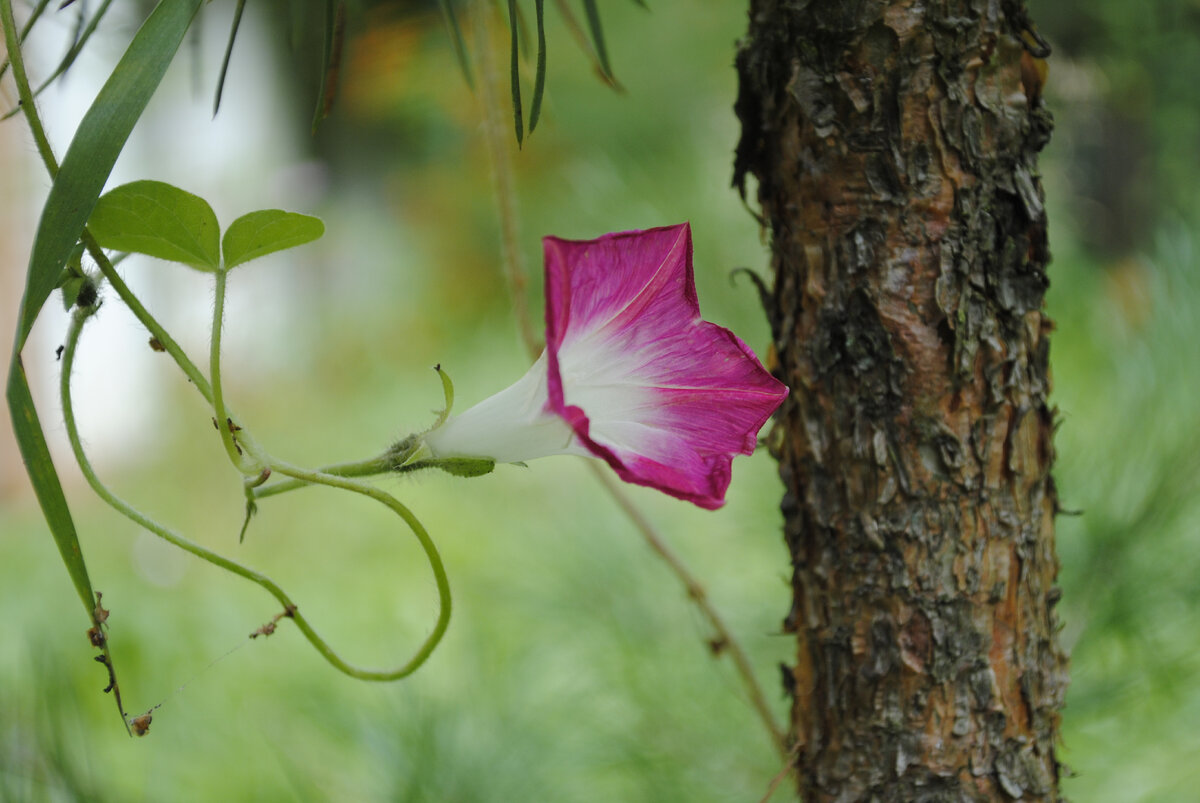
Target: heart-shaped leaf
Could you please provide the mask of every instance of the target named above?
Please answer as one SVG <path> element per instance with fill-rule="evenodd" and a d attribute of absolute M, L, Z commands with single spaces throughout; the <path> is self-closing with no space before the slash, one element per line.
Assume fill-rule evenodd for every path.
<path fill-rule="evenodd" d="M 209 271 L 215 271 L 219 266 L 219 227 L 214 211 L 204 199 L 164 182 L 144 180 L 123 185 L 101 196 L 89 221 L 89 229 L 102 248 L 139 253 Z"/>
<path fill-rule="evenodd" d="M 274 209 L 252 212 L 237 219 L 227 229 L 223 238 L 222 247 L 227 270 L 254 259 L 279 251 L 302 245 L 320 238 L 324 233 L 324 224 L 319 218 L 281 210 Z"/>

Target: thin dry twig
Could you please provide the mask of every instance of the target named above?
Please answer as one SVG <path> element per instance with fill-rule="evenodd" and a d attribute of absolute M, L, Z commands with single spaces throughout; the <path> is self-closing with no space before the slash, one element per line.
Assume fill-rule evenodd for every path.
<path fill-rule="evenodd" d="M 753 706 L 768 732 L 778 752 L 783 756 L 789 755 L 784 732 L 778 724 L 766 700 L 746 652 L 709 599 L 704 588 L 674 551 L 670 548 L 654 526 L 606 471 L 604 466 L 592 461 L 589 465 L 594 474 L 645 539 L 651 548 L 667 565 L 685 587 L 687 594 L 708 621 L 716 635 L 709 645 L 719 645 L 720 649 L 713 649 L 714 657 L 727 652 L 733 662 Z"/>
<path fill-rule="evenodd" d="M 764 796 L 760 799 L 759 803 L 769 803 L 771 798 L 785 779 L 796 769 L 795 764 L 795 760 L 801 746 L 801 742 L 797 742 L 787 754 L 785 757 L 785 765 L 769 784 Z"/>

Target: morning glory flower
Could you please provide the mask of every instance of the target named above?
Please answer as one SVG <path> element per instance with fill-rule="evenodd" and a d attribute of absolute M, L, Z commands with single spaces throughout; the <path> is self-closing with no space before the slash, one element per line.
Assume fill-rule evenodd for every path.
<path fill-rule="evenodd" d="M 500 462 L 520 462 L 554 454 L 573 454 L 603 459 L 627 482 L 652 487 L 707 509 L 720 508 L 731 478 L 732 457 L 753 453 L 760 429 L 789 391 L 765 370 L 749 347 L 726 328 L 701 320 L 693 276 L 691 231 L 687 223 L 654 229 L 610 234 L 586 242 L 544 237 L 546 317 L 546 349 L 520 380 L 423 436 L 434 457 L 484 457 Z"/>

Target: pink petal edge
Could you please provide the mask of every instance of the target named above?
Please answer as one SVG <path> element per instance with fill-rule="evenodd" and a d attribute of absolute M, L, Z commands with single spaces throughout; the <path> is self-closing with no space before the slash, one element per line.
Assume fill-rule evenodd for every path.
<path fill-rule="evenodd" d="M 786 397 L 789 390 L 762 367 L 753 351 L 729 329 L 701 320 L 692 271 L 692 243 L 689 223 L 674 226 L 609 234 L 591 242 L 544 238 L 546 281 L 546 331 L 549 397 L 546 408 L 562 417 L 591 452 L 606 461 L 624 481 L 651 487 L 706 509 L 721 508 L 730 480 L 733 454 L 752 454 L 757 441 L 757 432 Z M 649 331 L 637 333 L 637 337 L 652 336 L 657 365 L 674 378 L 688 368 L 695 370 L 686 387 L 667 385 L 656 389 L 667 399 L 660 417 L 677 418 L 677 428 L 666 437 L 677 442 L 666 456 L 670 465 L 633 451 L 606 446 L 591 437 L 589 415 L 578 406 L 566 404 L 558 352 L 567 339 L 614 328 L 618 337 L 636 325 Z M 648 324 L 638 321 L 638 314 L 653 304 L 658 312 Z M 654 266 L 647 277 L 641 266 Z"/>

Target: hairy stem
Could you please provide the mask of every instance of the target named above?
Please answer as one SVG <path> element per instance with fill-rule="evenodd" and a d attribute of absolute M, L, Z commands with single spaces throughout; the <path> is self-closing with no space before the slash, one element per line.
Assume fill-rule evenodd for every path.
<path fill-rule="evenodd" d="M 23 31 L 19 40 L 17 34 L 14 17 L 10 0 L 3 0 L 0 4 L 0 23 L 3 27 L 6 48 L 18 94 L 19 102 L 24 112 L 37 149 L 52 178 L 57 175 L 58 165 L 36 110 L 34 95 L 28 80 L 20 45 L 27 31 Z M 40 7 L 36 13 L 40 14 Z"/>
<path fill-rule="evenodd" d="M 316 473 L 336 477 L 367 477 L 383 474 L 394 469 L 396 457 L 386 454 L 366 460 L 328 465 L 316 469 Z M 312 483 L 306 480 L 292 478 L 288 480 L 254 489 L 253 496 L 256 500 L 270 497 L 305 487 L 309 487 Z"/>
<path fill-rule="evenodd" d="M 264 466 L 257 460 L 245 454 L 234 438 L 236 425 L 226 409 L 223 395 L 220 365 L 224 307 L 226 291 L 227 272 L 223 266 L 218 268 L 215 274 L 215 290 L 210 343 L 210 370 L 212 398 L 216 424 L 226 451 L 233 465 L 246 476 L 255 476 L 262 473 Z"/>
<path fill-rule="evenodd" d="M 117 272 L 115 267 L 86 228 L 81 238 L 89 254 L 99 267 L 101 274 L 137 319 L 172 358 L 208 403 L 213 403 L 213 393 L 209 381 L 186 354 L 177 342 L 145 307 Z"/>
<path fill-rule="evenodd" d="M 20 32 L 19 39 L 10 44 L 6 44 L 7 50 L 5 57 L 0 62 L 0 79 L 4 76 L 10 65 L 10 58 L 8 54 L 18 49 L 24 42 L 37 20 L 48 5 L 49 0 L 39 0 L 31 12 Z M 15 30 L 15 24 L 12 20 L 11 4 L 8 4 L 10 9 L 8 20 L 4 24 L 6 30 Z"/>

